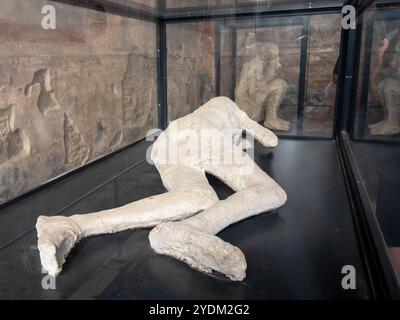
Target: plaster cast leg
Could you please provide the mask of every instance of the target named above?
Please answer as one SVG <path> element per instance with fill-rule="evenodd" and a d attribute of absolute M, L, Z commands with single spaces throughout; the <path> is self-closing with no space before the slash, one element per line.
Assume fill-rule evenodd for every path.
<path fill-rule="evenodd" d="M 245 278 L 247 266 L 244 255 L 240 249 L 214 236 L 230 225 L 255 215 L 276 209 L 283 205 L 287 199 L 285 191 L 263 171 L 255 163 L 252 175 L 238 176 L 239 167 L 225 166 L 210 168 L 209 172 L 218 177 L 237 192 L 227 199 L 216 203 L 208 209 L 186 220 L 178 222 L 161 224 L 151 231 L 149 237 L 152 248 L 158 253 L 174 257 L 185 262 L 194 268 L 209 273 L 216 271 L 222 273 L 233 280 L 240 281 Z"/>
<path fill-rule="evenodd" d="M 86 237 L 96 235 L 114 233 L 132 229 L 153 227 L 163 222 L 180 220 L 191 216 L 203 210 L 208 208 L 218 200 L 216 193 L 209 184 L 204 172 L 185 166 L 165 166 L 159 170 L 164 183 L 169 192 L 141 200 L 116 209 L 107 210 L 97 213 L 67 217 L 39 217 L 36 227 L 38 234 L 38 245 L 42 266 L 49 274 L 55 276 L 60 273 L 66 257 L 77 242 Z"/>
<path fill-rule="evenodd" d="M 284 120 L 279 117 L 278 112 L 280 106 L 286 93 L 287 85 L 285 81 L 280 79 L 275 79 L 277 80 L 272 81 L 269 88 L 270 92 L 267 98 L 266 103 L 266 115 L 264 123 L 264 126 L 270 129 L 282 131 L 290 131 L 290 122 Z"/>

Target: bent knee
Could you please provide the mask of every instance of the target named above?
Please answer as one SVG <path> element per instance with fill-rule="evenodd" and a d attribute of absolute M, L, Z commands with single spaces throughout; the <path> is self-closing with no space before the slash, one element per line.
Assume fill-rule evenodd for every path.
<path fill-rule="evenodd" d="M 278 185 L 278 189 L 277 193 L 278 193 L 277 197 L 279 201 L 279 206 L 282 206 L 287 202 L 288 198 L 287 194 L 285 190 L 279 186 Z"/>
<path fill-rule="evenodd" d="M 272 202 L 274 208 L 278 208 L 282 206 L 286 203 L 288 198 L 287 194 L 283 188 L 276 183 L 274 182 L 273 184 L 269 183 L 267 184 L 263 184 L 259 185 L 259 190 L 261 190 L 265 195 L 265 199 L 269 206 Z"/>

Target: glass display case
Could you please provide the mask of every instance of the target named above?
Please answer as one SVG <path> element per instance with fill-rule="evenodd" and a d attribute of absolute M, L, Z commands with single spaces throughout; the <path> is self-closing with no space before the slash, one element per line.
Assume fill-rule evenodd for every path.
<path fill-rule="evenodd" d="M 215 95 L 227 96 L 234 100 L 256 121 L 268 125 L 280 135 L 300 137 L 323 138 L 332 139 L 335 116 L 336 85 L 333 81 L 334 72 L 339 54 L 341 29 L 339 13 L 328 12 L 303 16 L 234 18 L 208 21 L 189 22 L 185 20 L 176 20 L 166 23 L 167 69 L 167 100 L 168 122 L 189 113 Z M 267 123 L 265 101 L 275 106 L 278 115 L 279 123 Z M 266 80 L 262 76 L 253 84 L 246 80 L 258 63 L 265 74 L 269 72 Z M 276 58 L 267 55 L 270 50 L 276 50 Z M 258 88 L 248 96 L 249 86 Z"/>
<path fill-rule="evenodd" d="M 396 287 L 400 271 L 399 254 L 400 240 L 399 236 L 400 224 L 400 201 L 397 195 L 400 179 L 399 165 L 400 161 L 400 101 L 398 91 L 400 87 L 399 76 L 400 66 L 399 62 L 400 46 L 400 3 L 396 1 L 373 1 L 360 16 L 357 34 L 349 43 L 354 53 L 355 64 L 348 60 L 347 65 L 352 64 L 356 67 L 347 69 L 345 73 L 348 78 L 344 80 L 352 89 L 343 105 L 346 112 L 341 135 L 356 185 L 356 196 L 360 202 L 365 215 L 365 223 L 369 226 L 369 230 L 372 240 L 379 249 L 374 259 L 385 261 L 380 267 L 385 269 L 385 275 L 389 288 Z"/>
<path fill-rule="evenodd" d="M 400 187 L 400 97 L 400 1 L 337 0 L 70 0 L 3 0 L 0 5 L 0 286 L 0 299 L 281 299 L 363 299 L 400 298 L 400 235 L 400 204 L 396 192 Z M 257 142 L 251 146 L 256 164 L 273 178 L 287 193 L 288 202 L 272 214 L 262 214 L 233 225 L 221 232 L 220 237 L 243 250 L 247 260 L 247 279 L 241 283 L 229 281 L 220 274 L 205 275 L 176 260 L 154 254 L 149 244 L 149 230 L 143 229 L 84 239 L 73 249 L 57 282 L 57 290 L 44 290 L 35 225 L 39 216 L 70 216 L 111 209 L 167 192 L 158 171 L 148 160 L 154 132 L 165 129 L 176 120 L 191 114 L 208 101 L 217 96 L 229 97 L 257 124 L 274 132 L 280 140 L 277 148 L 267 149 Z M 207 172 L 207 180 L 222 201 L 229 198 L 235 191 Z M 357 13 L 355 29 L 343 28 L 344 5 L 352 5 Z M 343 282 L 348 266 L 354 269 L 354 288 L 345 288 Z"/>

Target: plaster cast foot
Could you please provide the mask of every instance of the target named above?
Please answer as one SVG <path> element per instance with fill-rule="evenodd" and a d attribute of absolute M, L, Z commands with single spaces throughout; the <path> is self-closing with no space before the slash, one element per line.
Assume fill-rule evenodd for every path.
<path fill-rule="evenodd" d="M 290 122 L 282 119 L 278 117 L 278 121 L 283 129 L 284 127 L 285 129 L 285 131 L 289 131 L 290 129 Z"/>
<path fill-rule="evenodd" d="M 289 131 L 290 129 L 290 122 L 283 120 L 279 118 L 276 118 L 272 120 L 269 119 L 265 120 L 264 125 L 265 127 L 270 129 L 272 130 L 285 131 Z"/>
<path fill-rule="evenodd" d="M 228 243 L 213 235 L 203 233 L 193 228 L 180 223 L 165 223 L 152 230 L 149 236 L 151 246 L 157 253 L 167 255 L 183 261 L 198 270 L 208 273 L 216 271 L 225 275 L 233 281 L 242 281 L 246 276 L 247 265 L 244 255 L 240 249 Z"/>
<path fill-rule="evenodd" d="M 392 135 L 400 133 L 400 126 L 398 125 L 387 123 L 381 126 L 377 127 L 376 127 L 370 130 L 370 133 L 373 135 Z"/>
<path fill-rule="evenodd" d="M 40 216 L 37 221 L 36 227 L 38 235 L 38 248 L 40 253 L 40 257 L 43 269 L 47 271 L 49 275 L 56 276 L 60 273 L 66 257 L 70 251 L 80 239 L 81 232 L 78 226 L 71 218 L 63 217 L 50 217 Z"/>

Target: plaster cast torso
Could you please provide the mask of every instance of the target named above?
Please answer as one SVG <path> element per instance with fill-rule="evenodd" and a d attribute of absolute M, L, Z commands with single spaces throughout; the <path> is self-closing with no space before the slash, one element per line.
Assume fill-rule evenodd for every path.
<path fill-rule="evenodd" d="M 209 161 L 211 157 L 224 156 L 222 152 L 214 152 L 214 146 L 211 140 L 216 141 L 224 141 L 222 140 L 235 141 L 237 145 L 241 139 L 242 131 L 233 129 L 240 128 L 240 122 L 230 105 L 218 105 L 217 101 L 212 101 L 188 115 L 173 121 L 170 125 L 154 144 L 152 155 L 152 160 L 156 166 L 160 164 L 159 156 L 163 162 L 165 154 L 169 152 L 170 145 L 177 146 L 178 163 L 184 165 L 192 166 L 205 171 L 204 162 Z M 209 132 L 211 137 L 201 142 L 199 138 Z M 222 160 L 220 157 L 213 160 Z"/>

